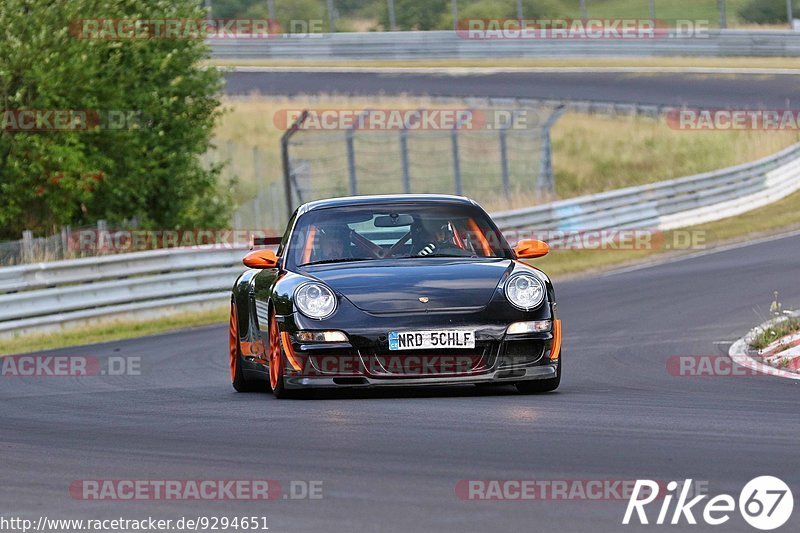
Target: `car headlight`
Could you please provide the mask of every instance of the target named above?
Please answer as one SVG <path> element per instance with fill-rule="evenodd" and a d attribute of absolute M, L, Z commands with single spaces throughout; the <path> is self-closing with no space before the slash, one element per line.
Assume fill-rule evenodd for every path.
<path fill-rule="evenodd" d="M 312 319 L 323 319 L 332 315 L 336 311 L 337 305 L 336 298 L 331 289 L 321 283 L 315 282 L 309 282 L 299 285 L 295 291 L 294 298 L 294 302 L 300 312 Z"/>
<path fill-rule="evenodd" d="M 545 295 L 545 287 L 542 281 L 533 275 L 529 274 L 517 274 L 510 277 L 505 286 L 505 293 L 507 298 L 511 304 L 518 308 L 526 311 L 535 309 L 543 303 Z"/>

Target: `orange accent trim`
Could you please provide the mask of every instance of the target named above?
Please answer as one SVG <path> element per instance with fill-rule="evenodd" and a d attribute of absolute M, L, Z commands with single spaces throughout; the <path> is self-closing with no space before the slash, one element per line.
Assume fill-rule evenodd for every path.
<path fill-rule="evenodd" d="M 316 227 L 312 225 L 309 229 L 307 238 L 304 249 L 302 263 L 307 263 L 311 261 L 311 256 L 316 235 Z"/>
<path fill-rule="evenodd" d="M 274 251 L 270 250 L 256 250 L 258 251 L 253 251 L 247 254 L 243 260 L 243 264 L 249 268 L 264 269 L 275 268 L 277 265 L 278 259 Z"/>
<path fill-rule="evenodd" d="M 467 223 L 471 231 L 475 234 L 478 239 L 486 258 L 492 256 L 492 251 L 491 246 L 485 236 L 484 236 L 476 222 L 471 218 L 470 218 Z"/>
<path fill-rule="evenodd" d="M 290 336 L 288 332 L 281 332 L 281 339 L 283 344 L 284 350 L 290 363 L 295 371 L 302 371 L 302 366 L 297 359 L 293 348 L 291 343 Z"/>
<path fill-rule="evenodd" d="M 561 320 L 554 320 L 553 325 L 553 344 L 551 350 L 550 359 L 555 360 L 559 358 L 560 354 L 562 338 L 562 331 Z"/>
<path fill-rule="evenodd" d="M 243 356 L 247 356 L 254 357 L 261 361 L 265 361 L 265 349 L 264 344 L 262 340 L 258 340 L 254 342 L 242 342 L 240 343 L 242 354 Z"/>
<path fill-rule="evenodd" d="M 521 240 L 514 249 L 514 251 L 518 259 L 532 259 L 542 257 L 548 254 L 550 249 L 548 244 L 539 240 Z"/>
<path fill-rule="evenodd" d="M 457 227 L 453 224 L 454 244 L 459 248 L 463 250 L 465 250 L 465 246 L 459 231 Z"/>

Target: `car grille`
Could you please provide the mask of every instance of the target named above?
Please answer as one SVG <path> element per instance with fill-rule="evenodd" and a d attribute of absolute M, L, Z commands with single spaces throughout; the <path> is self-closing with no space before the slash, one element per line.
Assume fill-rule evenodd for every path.
<path fill-rule="evenodd" d="M 414 350 L 392 351 L 384 349 L 360 350 L 360 355 L 368 375 L 376 377 L 403 377 L 407 378 L 420 377 L 469 375 L 486 371 L 492 364 L 492 356 L 496 354 L 496 345 L 492 343 L 479 343 L 475 349 L 464 349 Z"/>
<path fill-rule="evenodd" d="M 544 349 L 544 342 L 537 340 L 516 340 L 514 341 L 506 341 L 504 347 L 503 352 L 500 357 L 499 368 L 507 368 L 530 365 L 536 363 L 542 358 Z"/>

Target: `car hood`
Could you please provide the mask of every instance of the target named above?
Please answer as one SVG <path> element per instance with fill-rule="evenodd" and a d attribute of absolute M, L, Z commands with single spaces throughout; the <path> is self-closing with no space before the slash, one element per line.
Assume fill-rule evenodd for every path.
<path fill-rule="evenodd" d="M 374 314 L 469 309 L 480 309 L 489 303 L 500 280 L 511 267 L 512 261 L 508 259 L 456 259 L 432 258 L 408 259 L 374 261 L 355 263 L 327 265 L 308 268 L 306 272 L 325 283 L 350 301 L 361 310 Z M 427 303 L 422 302 L 420 298 L 428 298 Z"/>

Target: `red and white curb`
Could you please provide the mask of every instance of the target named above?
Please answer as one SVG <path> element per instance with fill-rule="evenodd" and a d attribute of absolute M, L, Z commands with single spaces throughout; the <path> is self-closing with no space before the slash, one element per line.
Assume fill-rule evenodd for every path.
<path fill-rule="evenodd" d="M 800 373 L 784 370 L 760 361 L 755 357 L 763 357 L 766 362 L 775 363 L 786 360 L 787 366 L 800 370 L 800 333 L 793 334 L 779 339 L 761 350 L 753 350 L 750 346 L 750 342 L 754 337 L 773 325 L 787 318 L 781 317 L 766 322 L 755 328 L 742 338 L 733 343 L 729 350 L 729 357 L 737 364 L 762 374 L 776 376 L 800 381 Z M 790 348 L 780 351 L 785 346 Z"/>

